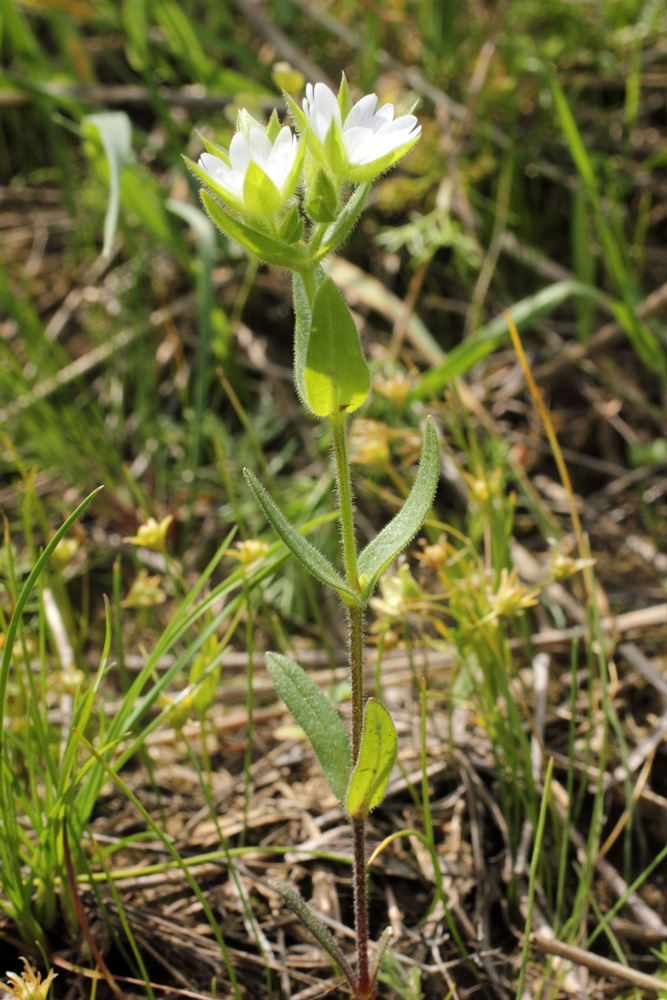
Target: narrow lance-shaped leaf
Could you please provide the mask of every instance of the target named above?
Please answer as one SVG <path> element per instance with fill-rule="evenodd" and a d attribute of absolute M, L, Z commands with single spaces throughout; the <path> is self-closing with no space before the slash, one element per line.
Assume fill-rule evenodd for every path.
<path fill-rule="evenodd" d="M 394 724 L 388 712 L 380 702 L 373 698 L 369 698 L 366 707 L 361 745 L 358 760 L 350 782 L 347 798 L 347 811 L 352 818 L 365 818 L 383 799 L 387 783 L 397 757 L 397 739 Z"/>
<path fill-rule="evenodd" d="M 202 190 L 201 194 L 204 205 L 211 219 L 227 236 L 269 264 L 299 270 L 304 266 L 305 258 L 303 252 L 296 247 L 284 244 L 263 233 L 248 226 L 228 213 L 206 190 Z M 189 166 L 206 182 L 207 178 L 195 163 L 187 161 Z"/>
<path fill-rule="evenodd" d="M 288 520 L 253 473 L 245 468 L 244 474 L 254 495 L 272 526 L 286 546 L 315 577 L 335 591 L 356 603 L 359 597 L 346 583 L 327 558 L 304 537 L 295 525 Z"/>
<path fill-rule="evenodd" d="M 118 221 L 120 202 L 120 185 L 122 173 L 126 165 L 132 158 L 130 121 L 125 112 L 102 112 L 87 116 L 83 120 L 83 135 L 90 139 L 97 133 L 101 141 L 108 164 L 109 174 L 109 196 L 104 226 L 103 256 L 108 257 L 111 252 Z"/>
<path fill-rule="evenodd" d="M 358 565 L 359 574 L 362 581 L 362 601 L 367 601 L 383 571 L 412 539 L 423 523 L 433 502 L 439 475 L 439 449 L 436 432 L 430 416 L 426 423 L 423 447 L 417 476 L 410 493 L 401 510 L 383 530 L 370 542 L 359 556 Z"/>
<path fill-rule="evenodd" d="M 322 921 L 308 905 L 297 888 L 289 883 L 279 879 L 271 878 L 268 883 L 281 897 L 290 910 L 297 916 L 313 935 L 326 953 L 331 957 L 345 977 L 350 985 L 354 989 L 356 982 L 352 971 L 348 962 L 337 943 Z"/>
<path fill-rule="evenodd" d="M 370 388 L 370 373 L 363 355 L 356 326 L 342 294 L 330 278 L 326 278 L 318 288 L 313 304 L 310 334 L 307 347 L 304 380 L 306 394 L 311 408 L 317 416 L 328 417 L 353 412 L 365 402 Z"/>
<path fill-rule="evenodd" d="M 317 685 L 301 667 L 285 656 L 269 652 L 266 658 L 267 668 L 277 692 L 298 723 L 307 735 L 322 766 L 329 785 L 339 801 L 344 802 L 352 770 L 352 753 L 349 737 L 337 712 Z"/>

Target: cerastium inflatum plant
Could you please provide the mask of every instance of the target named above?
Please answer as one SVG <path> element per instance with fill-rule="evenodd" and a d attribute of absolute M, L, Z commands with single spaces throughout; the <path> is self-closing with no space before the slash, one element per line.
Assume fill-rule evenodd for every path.
<path fill-rule="evenodd" d="M 283 655 L 267 654 L 267 666 L 277 691 L 309 737 L 332 790 L 347 813 L 352 827 L 357 951 L 357 968 L 353 969 L 327 929 L 291 884 L 275 881 L 273 886 L 337 964 L 357 1000 L 369 1000 L 376 994 L 379 966 L 390 935 L 383 934 L 371 964 L 369 958 L 365 832 L 368 813 L 382 801 L 397 752 L 396 730 L 388 712 L 379 700 L 364 697 L 363 644 L 365 610 L 380 576 L 421 527 L 433 501 L 439 473 L 439 448 L 432 420 L 427 419 L 418 475 L 403 508 L 361 552 L 357 552 L 346 426 L 348 416 L 363 405 L 370 391 L 370 375 L 352 316 L 339 289 L 321 268 L 323 259 L 341 245 L 356 224 L 373 181 L 393 165 L 416 143 L 421 131 L 413 114 L 395 115 L 392 104 L 380 106 L 374 93 L 353 104 L 345 77 L 336 97 L 324 84 L 308 85 L 302 107 L 285 94 L 298 134 L 280 123 L 275 109 L 266 127 L 241 110 L 229 152 L 208 141 L 199 162 L 187 162 L 203 183 L 202 198 L 210 218 L 227 236 L 267 263 L 292 270 L 295 318 L 294 370 L 297 391 L 307 412 L 331 424 L 338 497 L 344 575 L 287 519 L 252 472 L 246 469 L 247 482 L 266 516 L 286 546 L 316 578 L 339 596 L 348 618 L 352 714 L 351 739 L 334 707 L 301 667 Z"/>

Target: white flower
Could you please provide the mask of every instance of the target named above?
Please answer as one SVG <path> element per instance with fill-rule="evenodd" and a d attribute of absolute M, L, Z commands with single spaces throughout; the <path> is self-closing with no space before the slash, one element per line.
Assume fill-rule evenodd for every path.
<path fill-rule="evenodd" d="M 197 173 L 208 187 L 234 209 L 246 214 L 267 216 L 271 215 L 284 205 L 294 193 L 299 177 L 301 164 L 300 143 L 289 127 L 285 126 L 279 130 L 273 141 L 264 129 L 255 123 L 246 128 L 240 128 L 232 139 L 228 155 L 222 150 L 205 152 L 199 158 Z"/>
<path fill-rule="evenodd" d="M 339 98 L 323 83 L 307 84 L 303 108 L 305 116 L 310 125 L 310 138 L 311 148 L 318 159 L 325 162 L 334 173 L 354 181 L 370 180 L 394 164 L 419 138 L 421 130 L 414 115 L 408 114 L 395 118 L 394 105 L 384 104 L 378 109 L 378 98 L 375 93 L 363 97 L 345 114 L 341 107 L 345 102 Z"/>

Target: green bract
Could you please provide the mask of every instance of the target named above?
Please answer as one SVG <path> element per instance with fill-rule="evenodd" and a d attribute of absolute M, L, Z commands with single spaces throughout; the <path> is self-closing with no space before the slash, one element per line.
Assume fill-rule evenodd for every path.
<path fill-rule="evenodd" d="M 316 415 L 324 417 L 356 411 L 365 401 L 370 389 L 370 374 L 362 353 L 359 337 L 352 317 L 341 293 L 330 278 L 326 278 L 318 288 L 313 305 L 311 327 L 307 350 L 304 378 L 306 395 L 310 406 Z"/>
<path fill-rule="evenodd" d="M 381 703 L 373 698 L 369 698 L 366 708 L 361 747 L 358 760 L 351 778 L 347 798 L 347 811 L 352 818 L 365 818 L 383 799 L 387 783 L 397 757 L 397 740 L 395 728 L 390 715 Z"/>

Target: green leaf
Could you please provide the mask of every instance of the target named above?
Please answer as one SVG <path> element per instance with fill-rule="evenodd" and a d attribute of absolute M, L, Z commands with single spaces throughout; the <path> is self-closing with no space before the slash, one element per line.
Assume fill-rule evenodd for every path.
<path fill-rule="evenodd" d="M 308 194 L 308 199 L 304 207 L 310 218 L 319 223 L 330 223 L 336 220 L 339 208 L 337 192 L 331 179 L 324 170 L 318 169 Z"/>
<path fill-rule="evenodd" d="M 466 373 L 476 364 L 510 339 L 505 314 L 501 313 L 484 326 L 468 336 L 448 354 L 442 364 L 434 366 L 424 375 L 419 387 L 412 394 L 412 398 L 420 398 L 440 391 L 455 378 Z M 572 296 L 583 296 L 609 306 L 612 300 L 608 296 L 596 289 L 571 279 L 567 279 L 552 284 L 510 306 L 512 317 L 519 332 L 543 316 L 548 314 Z"/>
<path fill-rule="evenodd" d="M 358 334 L 353 320 L 342 294 L 330 278 L 326 278 L 318 288 L 313 305 L 311 327 L 307 350 L 304 377 L 305 390 L 310 406 L 315 414 L 322 417 L 354 412 L 366 401 L 370 388 L 370 373 L 362 352 Z"/>
<path fill-rule="evenodd" d="M 281 243 L 267 235 L 251 228 L 241 221 L 230 215 L 206 190 L 202 190 L 201 194 L 204 205 L 212 221 L 231 239 L 240 244 L 263 260 L 270 264 L 300 271 L 305 262 L 305 256 L 299 248 Z"/>
<path fill-rule="evenodd" d="M 97 135 L 101 142 L 108 163 L 109 177 L 109 196 L 104 226 L 103 256 L 108 257 L 111 252 L 118 221 L 120 202 L 120 181 L 123 170 L 132 157 L 130 120 L 124 112 L 104 112 L 84 117 L 82 122 L 83 136 L 92 139 Z"/>
<path fill-rule="evenodd" d="M 328 254 L 338 249 L 343 242 L 348 238 L 360 216 L 365 200 L 372 187 L 372 183 L 368 182 L 359 185 L 347 202 L 335 221 L 329 226 L 325 232 L 321 246 L 315 258 L 316 263 L 321 262 Z"/>
<path fill-rule="evenodd" d="M 312 316 L 307 292 L 302 276 L 294 271 L 293 278 L 293 301 L 295 317 L 294 346 L 294 375 L 297 392 L 302 403 L 308 412 L 312 413 L 307 398 L 304 379 L 307 352 Z M 324 279 L 324 273 L 320 267 L 315 272 L 315 282 L 318 286 Z"/>
<path fill-rule="evenodd" d="M 297 528 L 285 516 L 256 477 L 250 470 L 244 469 L 244 474 L 259 504 L 276 532 L 287 547 L 318 580 L 348 599 L 352 599 L 354 603 L 358 603 L 358 596 L 346 583 L 327 558 L 306 539 Z"/>
<path fill-rule="evenodd" d="M 373 698 L 369 698 L 366 708 L 361 746 L 358 760 L 350 781 L 347 797 L 347 811 L 352 818 L 366 818 L 370 811 L 382 802 L 388 780 L 397 757 L 397 739 L 394 724 L 388 712 L 380 702 Z"/>
<path fill-rule="evenodd" d="M 333 960 L 345 977 L 354 991 L 356 987 L 356 980 L 348 962 L 334 938 L 322 922 L 308 905 L 297 888 L 289 883 L 276 878 L 269 878 L 268 883 L 280 895 L 287 906 L 301 921 L 313 935 L 323 949 Z"/>
<path fill-rule="evenodd" d="M 268 653 L 266 657 L 267 668 L 277 692 L 298 723 L 307 735 L 322 766 L 331 789 L 340 802 L 344 802 L 352 771 L 352 752 L 349 737 L 337 712 L 317 685 L 302 668 L 287 657 L 274 653 Z"/>
<path fill-rule="evenodd" d="M 389 564 L 411 540 L 424 522 L 433 501 L 439 477 L 439 448 L 436 431 L 430 416 L 426 423 L 423 446 L 418 473 L 410 493 L 401 510 L 377 536 L 369 543 L 359 556 L 358 563 L 359 576 L 362 583 L 362 601 L 366 602 L 372 593 L 379 577 Z"/>

